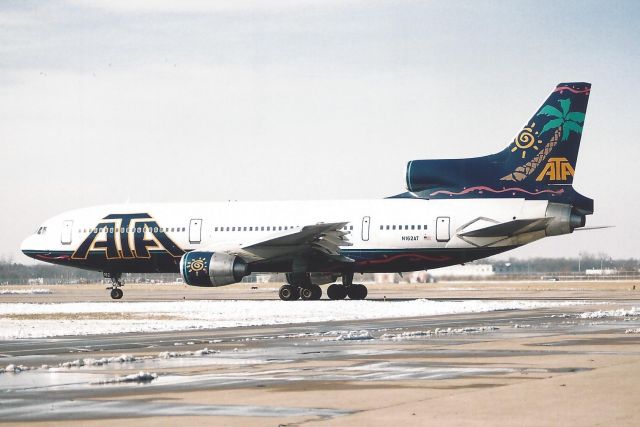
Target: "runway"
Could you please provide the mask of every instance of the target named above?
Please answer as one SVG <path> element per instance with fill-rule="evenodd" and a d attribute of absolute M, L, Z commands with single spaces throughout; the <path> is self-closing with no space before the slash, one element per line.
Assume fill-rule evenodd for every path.
<path fill-rule="evenodd" d="M 537 291 L 532 299 L 530 284 L 486 288 L 475 297 L 492 301 L 508 300 L 566 302 L 559 306 L 408 317 L 344 320 L 174 331 L 145 332 L 0 340 L 0 367 L 14 366 L 9 372 L 0 373 L 0 421 L 11 423 L 49 422 L 67 425 L 118 424 L 133 422 L 140 425 L 197 421 L 212 424 L 257 425 L 387 425 L 391 423 L 457 425 L 597 425 L 638 425 L 637 397 L 640 363 L 640 300 L 628 282 L 613 288 L 607 283 L 580 290 L 575 284 L 561 284 L 554 290 Z M 388 292 L 385 300 L 374 290 L 374 305 L 413 300 L 407 288 Z M 55 303 L 75 294 L 76 300 L 82 300 L 82 290 L 70 289 L 32 296 Z M 453 285 L 453 294 L 468 293 L 471 285 Z M 131 300 L 143 301 L 143 291 L 129 293 Z M 446 292 L 442 287 L 429 289 L 434 294 Z M 1 299 L 3 304 L 15 303 L 14 297 Z M 235 295 L 232 288 L 224 297 Z M 246 291 L 235 290 L 238 297 Z"/>

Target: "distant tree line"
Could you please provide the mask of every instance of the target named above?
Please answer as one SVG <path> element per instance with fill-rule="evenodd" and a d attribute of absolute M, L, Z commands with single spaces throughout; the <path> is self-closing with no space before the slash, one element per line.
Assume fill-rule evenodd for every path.
<path fill-rule="evenodd" d="M 530 273 L 583 273 L 588 269 L 613 269 L 619 271 L 638 272 L 640 268 L 640 260 L 632 258 L 626 259 L 613 259 L 605 254 L 594 255 L 586 253 L 577 258 L 542 258 L 542 257 L 527 259 L 510 258 L 506 260 L 497 260 L 491 259 L 477 261 L 480 263 L 487 263 L 493 265 L 494 271 L 497 273 L 525 274 Z"/>

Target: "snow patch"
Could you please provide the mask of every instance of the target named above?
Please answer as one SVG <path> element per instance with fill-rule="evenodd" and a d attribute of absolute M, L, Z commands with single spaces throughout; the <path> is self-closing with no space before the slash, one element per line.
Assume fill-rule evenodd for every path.
<path fill-rule="evenodd" d="M 121 302 L 117 304 L 98 302 L 68 303 L 12 303 L 0 304 L 0 339 L 34 338 L 73 335 L 105 334 L 185 330 L 316 322 L 348 321 L 355 320 L 431 316 L 447 314 L 476 313 L 500 310 L 518 310 L 572 306 L 586 303 L 570 301 L 477 301 L 435 301 L 420 299 L 409 301 L 305 301 L 304 305 L 281 301 L 187 301 Z M 128 319 L 116 320 L 104 314 L 128 314 Z M 14 319 L 10 315 L 20 314 Z M 31 313 L 35 318 L 28 318 Z"/>
<path fill-rule="evenodd" d="M 168 359 L 182 357 L 200 357 L 211 354 L 219 353 L 221 351 L 215 350 L 211 350 L 206 348 L 199 350 L 195 351 L 173 352 L 165 351 L 167 352 L 162 352 L 158 354 L 158 358 L 163 359 Z"/>
<path fill-rule="evenodd" d="M 28 367 L 24 365 L 20 365 L 10 364 L 11 365 L 7 365 L 4 369 L 0 368 L 0 373 L 19 373 L 23 371 L 26 371 L 34 369 L 37 369 L 33 367 Z"/>
<path fill-rule="evenodd" d="M 159 376 L 155 373 L 150 373 L 141 371 L 136 374 L 132 374 L 124 376 L 119 376 L 114 378 L 93 382 L 90 384 L 97 385 L 107 384 L 128 383 L 147 383 L 154 380 Z"/>
<path fill-rule="evenodd" d="M 388 340 L 400 340 L 424 337 L 429 337 L 451 335 L 471 334 L 491 332 L 500 329 L 495 326 L 482 326 L 480 327 L 450 328 L 436 328 L 435 330 L 419 331 L 410 331 L 397 334 L 383 334 L 379 339 Z"/>
<path fill-rule="evenodd" d="M 36 294 L 52 294 L 51 290 L 47 289 L 4 289 L 0 290 L 0 295 L 15 295 Z"/>
<path fill-rule="evenodd" d="M 629 309 L 625 309 L 609 310 L 607 311 L 601 310 L 593 312 L 586 312 L 578 315 L 579 318 L 584 319 L 595 319 L 611 317 L 621 317 L 640 316 L 640 308 L 636 307 L 633 307 Z"/>
<path fill-rule="evenodd" d="M 359 331 L 338 331 L 336 337 L 332 340 L 339 341 L 351 341 L 370 340 L 375 338 L 366 330 L 361 330 Z M 327 339 L 322 339 L 325 340 Z"/>
<path fill-rule="evenodd" d="M 632 329 L 627 329 L 625 330 L 625 334 L 640 334 L 640 328 L 636 328 Z"/>

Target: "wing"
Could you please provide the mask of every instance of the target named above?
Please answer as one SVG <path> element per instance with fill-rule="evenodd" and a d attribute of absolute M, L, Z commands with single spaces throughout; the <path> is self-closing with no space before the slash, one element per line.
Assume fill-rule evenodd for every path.
<path fill-rule="evenodd" d="M 339 222 L 335 223 L 321 223 L 305 226 L 297 231 L 288 231 L 276 234 L 271 239 L 236 245 L 216 245 L 209 249 L 230 253 L 239 256 L 248 262 L 252 262 L 280 258 L 292 257 L 299 254 L 314 252 L 338 262 L 353 262 L 353 260 L 340 254 L 340 247 L 352 246 L 347 237 L 349 232 L 341 230 L 348 222 Z"/>

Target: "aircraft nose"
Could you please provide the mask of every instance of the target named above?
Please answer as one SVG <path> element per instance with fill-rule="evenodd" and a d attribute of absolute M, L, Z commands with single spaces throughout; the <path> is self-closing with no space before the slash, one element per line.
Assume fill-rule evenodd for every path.
<path fill-rule="evenodd" d="M 31 257 L 32 250 L 34 249 L 34 243 L 33 241 L 34 237 L 32 234 L 30 237 L 29 235 L 26 239 L 25 238 L 21 244 L 20 249 L 24 254 Z"/>

